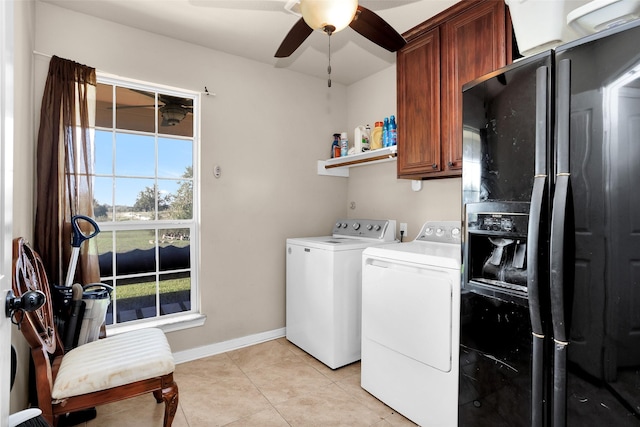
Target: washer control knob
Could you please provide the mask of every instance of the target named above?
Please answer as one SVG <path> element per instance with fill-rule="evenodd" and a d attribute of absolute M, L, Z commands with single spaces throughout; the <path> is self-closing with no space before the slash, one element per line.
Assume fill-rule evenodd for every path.
<path fill-rule="evenodd" d="M 455 238 L 458 238 L 460 236 L 461 232 L 462 231 L 458 228 L 456 227 L 451 230 L 451 236 Z"/>
<path fill-rule="evenodd" d="M 443 228 L 439 227 L 436 230 L 436 236 L 441 237 L 443 236 L 445 232 Z"/>
<path fill-rule="evenodd" d="M 374 226 L 374 230 L 376 231 L 380 231 L 381 227 L 379 224 L 377 224 Z"/>
<path fill-rule="evenodd" d="M 354 230 L 358 230 L 360 228 L 360 224 L 358 223 L 353 223 L 352 227 L 353 227 Z"/>
<path fill-rule="evenodd" d="M 367 224 L 366 227 L 366 229 L 370 231 L 371 229 L 372 231 L 373 227 L 371 224 Z"/>
<path fill-rule="evenodd" d="M 347 224 L 346 223 L 342 223 L 342 228 L 347 228 Z"/>
<path fill-rule="evenodd" d="M 337 229 L 341 228 L 341 224 L 342 223 L 338 222 L 335 224 L 335 228 Z"/>
<path fill-rule="evenodd" d="M 429 227 L 426 227 L 425 229 L 425 233 L 423 233 L 427 236 L 428 236 L 432 235 L 434 231 L 433 228 Z"/>

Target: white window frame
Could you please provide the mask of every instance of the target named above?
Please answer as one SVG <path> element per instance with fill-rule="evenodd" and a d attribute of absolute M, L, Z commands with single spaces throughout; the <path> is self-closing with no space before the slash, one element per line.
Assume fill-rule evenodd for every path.
<path fill-rule="evenodd" d="M 152 92 L 157 92 L 167 95 L 186 98 L 193 98 L 193 145 L 192 154 L 193 216 L 192 220 L 115 221 L 98 223 L 101 231 L 118 231 L 151 229 L 155 230 L 170 227 L 190 228 L 194 231 L 190 236 L 190 292 L 191 310 L 172 314 L 140 319 L 123 323 L 117 323 L 107 326 L 108 335 L 115 335 L 123 332 L 150 327 L 159 327 L 166 332 L 204 325 L 206 318 L 201 312 L 200 271 L 200 149 L 201 142 L 200 135 L 200 113 L 201 93 L 115 76 L 97 71 L 96 76 L 99 83 Z M 171 135 L 165 137 L 180 139 L 182 137 Z M 115 280 L 115 258 L 113 264 L 113 276 Z M 158 133 L 156 119 L 156 131 L 154 135 L 166 136 Z M 117 315 L 113 309 L 113 316 Z M 100 130 L 107 129 L 95 127 Z"/>

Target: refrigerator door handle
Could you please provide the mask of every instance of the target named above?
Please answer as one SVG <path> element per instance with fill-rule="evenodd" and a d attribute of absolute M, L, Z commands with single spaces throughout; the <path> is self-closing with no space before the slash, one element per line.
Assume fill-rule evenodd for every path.
<path fill-rule="evenodd" d="M 536 69 L 536 124 L 534 181 L 530 206 L 527 240 L 527 280 L 528 300 L 532 331 L 532 394 L 531 399 L 532 423 L 533 427 L 543 426 L 544 420 L 544 332 L 541 319 L 540 296 L 540 263 L 539 259 L 540 251 L 539 247 L 542 224 L 542 211 L 547 195 L 548 176 L 547 165 L 548 93 L 549 69 L 545 65 Z"/>
<path fill-rule="evenodd" d="M 543 215 L 542 210 L 547 191 L 547 134 L 548 94 L 548 67 L 543 66 L 536 69 L 536 120 L 535 151 L 535 172 L 530 207 L 527 236 L 527 275 L 528 281 L 527 285 L 529 306 L 533 333 L 537 335 L 544 336 L 542 325 L 540 307 L 539 275 L 540 269 L 539 254 L 540 250 L 539 245 Z"/>
<path fill-rule="evenodd" d="M 554 340 L 563 343 L 567 343 L 568 339 L 566 327 L 564 300 L 564 263 L 565 229 L 567 206 L 570 188 L 570 177 L 568 173 L 563 173 L 556 176 L 555 190 L 553 204 L 553 211 L 551 227 L 551 240 L 550 245 L 551 261 L 551 283 L 550 287 L 551 295 L 551 310 Z"/>
<path fill-rule="evenodd" d="M 544 423 L 544 347 L 545 337 L 541 319 L 540 297 L 539 251 L 539 244 L 541 221 L 541 209 L 546 192 L 547 176 L 535 176 L 529 218 L 527 246 L 527 284 L 529 311 L 532 329 L 532 372 L 531 407 L 532 427 L 542 427 Z"/>
<path fill-rule="evenodd" d="M 558 89 L 557 92 L 557 131 L 556 174 L 569 173 L 569 139 L 571 88 L 571 61 L 568 59 L 560 60 L 557 66 L 556 76 Z"/>
<path fill-rule="evenodd" d="M 552 415 L 552 426 L 566 426 L 567 372 L 567 352 L 569 343 L 565 317 L 564 272 L 565 228 L 568 203 L 570 195 L 570 177 L 568 173 L 559 173 L 556 178 L 551 229 L 551 241 L 550 245 L 551 259 L 551 316 L 553 331 L 554 348 Z"/>
<path fill-rule="evenodd" d="M 552 217 L 550 239 L 550 259 L 551 281 L 550 285 L 551 299 L 551 314 L 554 342 L 553 395 L 553 409 L 552 420 L 553 426 L 566 426 L 566 397 L 567 393 L 566 374 L 566 362 L 569 339 L 566 323 L 565 302 L 565 253 L 565 242 L 567 218 L 570 199 L 570 167 L 569 150 L 571 102 L 571 61 L 566 59 L 558 62 L 556 75 L 557 83 L 557 121 L 556 176 L 552 210 Z"/>
<path fill-rule="evenodd" d="M 538 176 L 542 175 L 546 177 L 548 173 L 547 143 L 548 137 L 548 133 L 549 92 L 548 83 L 550 79 L 550 74 L 549 67 L 545 66 L 541 66 L 536 71 L 536 107 L 535 152 L 534 175 Z"/>

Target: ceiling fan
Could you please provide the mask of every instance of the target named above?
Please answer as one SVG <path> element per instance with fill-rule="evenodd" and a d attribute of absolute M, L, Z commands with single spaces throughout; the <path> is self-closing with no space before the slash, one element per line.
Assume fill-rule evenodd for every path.
<path fill-rule="evenodd" d="M 307 38 L 315 30 L 320 30 L 331 36 L 332 34 L 349 26 L 363 36 L 378 45 L 392 52 L 399 50 L 406 44 L 405 39 L 385 21 L 375 13 L 370 10 L 359 5 L 357 0 L 291 0 L 285 5 L 285 9 L 302 16 L 292 28 L 282 42 L 275 55 L 276 59 L 290 56 Z"/>
<path fill-rule="evenodd" d="M 174 126 L 180 123 L 185 118 L 187 114 L 193 112 L 193 99 L 187 98 L 182 98 L 158 93 L 158 99 L 159 107 L 158 109 L 162 116 L 162 121 L 159 126 Z M 116 109 L 155 107 L 152 103 L 151 105 L 139 105 L 117 106 Z M 154 94 L 149 92 L 134 89 L 130 89 L 131 91 L 136 92 L 149 97 L 154 98 Z"/>

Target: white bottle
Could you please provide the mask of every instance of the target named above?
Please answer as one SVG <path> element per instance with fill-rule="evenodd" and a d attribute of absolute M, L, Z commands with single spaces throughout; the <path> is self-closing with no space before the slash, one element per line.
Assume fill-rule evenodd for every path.
<path fill-rule="evenodd" d="M 367 124 L 365 128 L 365 132 L 363 133 L 362 144 L 362 151 L 368 151 L 370 150 L 370 146 L 371 130 L 370 126 Z"/>
<path fill-rule="evenodd" d="M 341 135 L 340 145 L 341 149 L 341 157 L 347 156 L 349 147 L 348 141 L 348 137 L 346 132 L 342 132 Z"/>
<path fill-rule="evenodd" d="M 370 128 L 361 125 L 356 127 L 354 131 L 354 140 L 355 154 L 361 153 L 370 149 L 369 139 L 370 137 Z"/>

